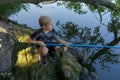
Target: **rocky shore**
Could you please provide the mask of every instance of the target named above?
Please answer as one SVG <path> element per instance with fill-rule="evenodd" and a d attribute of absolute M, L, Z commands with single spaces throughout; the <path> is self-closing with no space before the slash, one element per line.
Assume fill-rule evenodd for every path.
<path fill-rule="evenodd" d="M 85 62 L 86 58 L 85 59 L 85 55 L 81 55 L 81 52 L 75 53 L 74 50 L 72 54 L 71 51 L 69 51 L 63 52 L 62 54 L 58 53 L 56 53 L 57 58 L 57 62 L 54 63 L 50 61 L 49 55 L 48 57 L 47 55 L 48 66 L 45 67 L 41 65 L 38 58 L 38 54 L 36 49 L 33 45 L 29 45 L 25 43 L 25 40 L 34 30 L 25 26 L 26 25 L 22 25 L 9 21 L 0 21 L 0 66 L 0 80 L 96 80 L 96 76 L 94 72 L 89 72 L 88 69 L 81 64 L 77 62 L 77 60 L 75 56 L 79 56 L 78 60 L 79 59 L 80 59 Z M 6 75 L 5 73 L 6 71 Z M 74 53 L 76 54 L 73 54 Z"/>

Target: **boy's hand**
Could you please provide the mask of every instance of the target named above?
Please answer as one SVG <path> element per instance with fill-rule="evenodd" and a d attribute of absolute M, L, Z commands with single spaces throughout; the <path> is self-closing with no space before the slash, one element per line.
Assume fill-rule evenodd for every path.
<path fill-rule="evenodd" d="M 68 47 L 72 47 L 69 45 L 73 43 L 66 42 L 65 46 Z"/>
<path fill-rule="evenodd" d="M 64 50 L 65 51 L 69 50 L 67 49 L 71 47 L 70 44 L 72 43 L 67 42 L 63 45 L 65 45 Z"/>
<path fill-rule="evenodd" d="M 42 41 L 38 41 L 38 44 L 41 46 L 46 46 L 46 44 Z"/>

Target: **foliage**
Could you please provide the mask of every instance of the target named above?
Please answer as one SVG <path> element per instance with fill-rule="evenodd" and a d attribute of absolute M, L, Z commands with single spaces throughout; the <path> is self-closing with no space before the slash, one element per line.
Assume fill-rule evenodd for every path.
<path fill-rule="evenodd" d="M 9 80 L 12 73 L 10 72 L 0 72 L 0 80 Z"/>
<path fill-rule="evenodd" d="M 100 26 L 99 28 L 99 26 L 93 29 L 95 30 L 93 32 L 91 28 L 83 27 L 79 27 L 78 25 L 74 24 L 71 22 L 66 22 L 66 23 L 61 25 L 60 29 L 59 34 L 64 34 L 60 37 L 66 38 L 64 39 L 67 39 L 73 43 L 80 43 L 85 44 L 83 43 L 88 44 L 103 44 L 104 43 L 104 39 L 101 37 L 101 33 L 99 31 Z"/>
<path fill-rule="evenodd" d="M 116 11 L 114 11 L 113 10 L 112 15 L 117 16 L 119 16 L 120 18 L 120 0 L 115 0 L 116 7 Z"/>
<path fill-rule="evenodd" d="M 75 25 L 71 23 L 73 22 L 69 22 L 65 24 L 60 25 L 63 27 L 60 27 L 60 28 L 61 31 L 59 31 L 61 34 L 64 34 L 61 36 L 69 40 L 70 39 L 76 36 L 78 33 L 79 28 L 77 26 L 79 25 Z M 62 32 L 62 33 L 60 32 L 62 31 Z"/>
<path fill-rule="evenodd" d="M 57 6 L 63 5 L 67 6 L 65 7 L 67 8 L 74 11 L 75 12 L 79 14 L 85 14 L 88 12 L 83 9 L 85 4 L 87 7 L 88 5 L 89 10 L 96 13 L 96 12 L 100 14 L 101 13 L 105 14 L 106 12 L 113 12 L 114 15 L 116 15 L 120 16 L 120 11 L 119 13 L 120 9 L 120 0 L 109 0 L 110 2 L 114 2 L 116 6 L 116 10 L 112 10 L 104 6 L 98 5 L 96 6 L 98 7 L 94 7 L 93 5 L 81 3 L 82 2 L 76 2 L 72 1 L 74 2 L 70 1 L 64 1 L 56 3 L 59 5 Z M 103 13 L 104 11 L 105 13 Z M 106 4 L 107 4 L 107 3 L 106 2 Z"/>
<path fill-rule="evenodd" d="M 95 12 L 96 12 L 96 8 L 94 7 L 91 5 L 86 4 L 88 7 L 90 11 Z M 97 9 L 101 10 L 99 11 L 101 12 L 105 12 L 107 8 L 103 6 L 99 6 Z"/>
<path fill-rule="evenodd" d="M 114 54 L 113 52 L 112 54 L 113 50 L 109 51 L 104 53 L 108 53 L 106 54 L 105 54 L 98 59 L 100 59 L 99 62 L 101 65 L 101 69 L 105 69 L 104 70 L 108 69 L 110 72 L 110 66 L 107 65 L 110 64 L 115 64 L 119 63 L 118 59 L 120 56 L 118 53 Z"/>
<path fill-rule="evenodd" d="M 31 28 L 24 25 L 18 24 L 14 22 L 11 23 L 15 23 L 10 25 L 13 27 L 14 31 L 14 35 L 17 39 L 18 41 L 25 42 L 25 41 L 28 37 L 28 36 L 34 32 L 32 31 L 36 31 L 35 30 Z"/>
<path fill-rule="evenodd" d="M 76 13 L 81 14 L 85 14 L 88 12 L 83 9 L 85 6 L 84 5 L 88 6 L 89 10 L 93 12 L 94 13 L 98 13 L 100 17 L 100 21 L 102 21 L 102 15 L 107 14 L 105 13 L 111 12 L 112 14 L 112 15 L 116 16 L 120 16 L 120 0 L 109 0 L 110 2 L 114 2 L 114 3 L 116 6 L 115 10 L 110 9 L 104 6 L 99 5 L 99 4 L 95 6 L 97 7 L 95 7 L 92 5 L 88 4 L 84 4 L 80 2 L 73 2 L 75 1 L 71 2 L 73 1 L 68 1 L 58 2 L 58 6 L 61 5 L 65 5 L 66 7 L 67 8 L 74 11 Z M 98 3 L 99 3 L 99 2 L 98 1 Z M 107 3 L 106 4 L 107 6 Z"/>
<path fill-rule="evenodd" d="M 84 5 L 83 4 L 79 2 L 75 2 L 67 1 L 68 2 L 62 1 L 64 2 L 60 2 L 56 3 L 59 5 L 57 6 L 61 5 L 65 5 L 66 7 L 67 8 L 74 11 L 75 13 L 82 14 L 86 14 L 88 12 L 82 9 Z"/>
<path fill-rule="evenodd" d="M 27 12 L 28 4 L 18 3 L 17 4 L 9 5 L 11 4 L 5 5 L 0 5 L 0 19 L 4 18 L 8 18 L 8 16 L 11 16 L 9 15 L 14 14 L 18 12 L 22 9 L 26 10 Z"/>
<path fill-rule="evenodd" d="M 118 36 L 120 29 L 120 25 L 119 27 L 120 23 L 120 18 L 117 16 L 112 16 L 111 18 L 111 22 L 109 22 L 107 28 L 108 26 L 108 31 L 113 33 L 114 35 L 114 37 L 115 39 L 119 37 Z"/>
<path fill-rule="evenodd" d="M 68 39 L 69 42 L 81 44 L 87 44 L 102 45 L 106 45 L 106 44 L 103 37 L 102 37 L 99 29 L 101 28 L 98 26 L 93 29 L 95 30 L 93 30 L 90 28 L 84 27 L 80 27 L 77 25 L 71 22 L 66 22 L 65 24 L 61 24 L 61 25 L 60 29 L 59 34 L 64 34 L 60 37 L 64 37 L 62 38 Z M 102 56 L 106 56 L 105 57 L 101 59 L 101 57 L 99 60 L 102 66 L 103 67 L 105 68 L 103 64 L 106 64 L 107 62 L 110 63 L 114 63 L 114 61 L 116 61 L 117 64 L 117 60 L 116 58 L 117 58 L 120 56 L 118 55 L 113 52 L 109 50 L 110 51 L 104 52 L 104 55 Z M 97 54 L 95 53 L 101 49 L 95 48 L 86 48 L 87 52 L 86 52 L 88 56 L 89 57 L 95 55 L 93 54 Z M 58 27 L 60 25 L 59 23 Z M 114 60 L 115 58 L 116 60 Z M 104 61 L 105 60 L 107 61 Z"/>
<path fill-rule="evenodd" d="M 82 10 L 82 8 L 83 4 L 82 6 L 80 2 L 67 2 L 66 7 L 66 8 L 70 9 L 79 14 L 86 14 L 87 11 Z"/>

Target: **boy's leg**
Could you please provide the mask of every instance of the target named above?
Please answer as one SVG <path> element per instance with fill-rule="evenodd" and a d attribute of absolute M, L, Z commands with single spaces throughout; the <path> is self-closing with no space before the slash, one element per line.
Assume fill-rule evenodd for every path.
<path fill-rule="evenodd" d="M 49 52 L 50 59 L 52 62 L 56 62 L 57 58 L 55 54 L 55 52 L 60 52 L 60 53 L 64 51 L 65 49 L 65 47 L 55 46 L 49 46 L 48 49 L 49 49 L 48 54 Z M 62 50 L 62 48 L 63 48 L 63 49 Z"/>
<path fill-rule="evenodd" d="M 47 64 L 48 64 L 46 60 L 46 56 L 48 52 L 48 48 L 46 47 L 39 47 L 38 50 L 39 54 L 39 58 L 42 65 L 47 66 Z"/>
<path fill-rule="evenodd" d="M 42 46 L 38 48 L 38 51 L 41 56 L 43 56 L 47 55 L 48 51 L 48 48 L 46 47 L 42 47 Z"/>
<path fill-rule="evenodd" d="M 55 47 L 53 46 L 48 46 L 46 47 L 50 50 L 48 52 L 51 60 L 52 62 L 56 62 L 57 59 L 55 53 Z"/>

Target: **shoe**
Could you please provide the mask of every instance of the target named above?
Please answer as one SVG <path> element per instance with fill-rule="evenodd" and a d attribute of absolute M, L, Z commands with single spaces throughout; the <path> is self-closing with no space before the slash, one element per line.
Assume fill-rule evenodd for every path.
<path fill-rule="evenodd" d="M 50 59 L 52 62 L 56 62 L 57 61 L 57 57 L 55 56 L 54 52 L 50 52 L 49 55 L 50 55 Z"/>
<path fill-rule="evenodd" d="M 46 61 L 46 56 L 41 56 L 41 61 L 40 62 L 43 66 L 47 66 L 48 64 L 47 59 Z"/>

